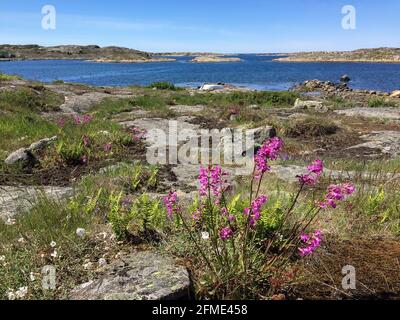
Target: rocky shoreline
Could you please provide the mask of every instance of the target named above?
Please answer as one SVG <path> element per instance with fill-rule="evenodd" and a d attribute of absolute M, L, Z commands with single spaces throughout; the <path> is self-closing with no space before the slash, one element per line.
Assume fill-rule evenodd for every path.
<path fill-rule="evenodd" d="M 326 63 L 331 62 L 343 62 L 366 63 L 400 63 L 400 48 L 375 48 L 373 49 L 362 49 L 351 51 L 315 52 L 306 52 L 292 53 L 285 57 L 277 58 L 273 61 L 280 62 L 304 62 L 308 63 L 317 62 L 322 62 Z"/>

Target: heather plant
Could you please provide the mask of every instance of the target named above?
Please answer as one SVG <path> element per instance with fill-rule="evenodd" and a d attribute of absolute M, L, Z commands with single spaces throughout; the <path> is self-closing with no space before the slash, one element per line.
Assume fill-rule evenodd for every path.
<path fill-rule="evenodd" d="M 307 167 L 308 173 L 297 177 L 299 182 L 298 192 L 293 195 L 291 202 L 284 201 L 285 206 L 276 200 L 274 207 L 266 208 L 270 197 L 260 192 L 263 181 L 270 170 L 273 161 L 277 159 L 283 145 L 279 138 L 272 138 L 264 143 L 255 156 L 255 163 L 247 198 L 232 192 L 228 174 L 219 166 L 200 167 L 198 199 L 187 213 L 178 202 L 177 192 L 171 191 L 164 199 L 169 220 L 178 219 L 177 227 L 184 230 L 190 243 L 187 247 L 196 252 L 196 256 L 191 257 L 202 267 L 194 271 L 198 276 L 200 295 L 217 298 L 250 298 L 259 297 L 261 287 L 268 292 L 269 282 L 279 269 L 283 273 L 290 259 L 297 257 L 305 257 L 314 253 L 324 240 L 322 230 L 309 230 L 319 213 L 328 208 L 336 208 L 339 202 L 344 200 L 356 190 L 350 183 L 329 186 L 324 196 L 318 201 L 308 201 L 301 196 L 307 189 L 316 187 L 324 168 L 321 160 L 317 160 Z M 295 214 L 299 209 L 306 211 L 301 214 Z"/>

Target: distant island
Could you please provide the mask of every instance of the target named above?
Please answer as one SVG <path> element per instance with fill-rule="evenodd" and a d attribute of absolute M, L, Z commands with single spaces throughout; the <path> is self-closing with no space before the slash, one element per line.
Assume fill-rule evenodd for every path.
<path fill-rule="evenodd" d="M 191 60 L 191 62 L 198 63 L 208 63 L 227 62 L 239 62 L 243 61 L 239 58 L 237 57 L 228 57 L 221 55 L 204 55 L 196 57 L 195 58 Z"/>
<path fill-rule="evenodd" d="M 277 58 L 273 61 L 286 62 L 363 62 L 386 63 L 400 63 L 400 48 L 374 48 L 372 49 L 360 49 L 352 51 L 337 51 L 329 52 L 325 51 L 317 52 L 302 52 L 290 54 L 286 57 Z"/>
<path fill-rule="evenodd" d="M 34 44 L 30 45 L 15 45 L 5 44 L 0 46 L 0 61 L 33 60 L 79 60 L 103 63 L 138 63 L 161 62 L 172 62 L 177 60 L 173 57 L 194 57 L 190 62 L 201 63 L 241 62 L 241 58 L 231 54 L 227 54 L 200 52 L 178 52 L 156 53 L 147 52 L 128 48 L 115 46 L 101 47 L 97 45 L 64 45 L 45 47 Z M 281 62 L 362 62 L 385 63 L 400 63 L 400 48 L 374 48 L 372 49 L 360 49 L 352 51 L 327 51 L 288 53 L 258 53 L 257 56 L 273 56 L 277 57 L 272 61 Z"/>
<path fill-rule="evenodd" d="M 7 45 L 0 45 L 0 60 L 12 61 L 15 60 L 84 60 L 100 62 L 138 63 L 168 61 L 176 61 L 173 59 L 155 57 L 153 54 L 146 52 L 122 47 L 114 46 L 102 47 L 95 45 L 82 46 L 80 45 L 65 45 L 46 47 L 35 45 Z"/>

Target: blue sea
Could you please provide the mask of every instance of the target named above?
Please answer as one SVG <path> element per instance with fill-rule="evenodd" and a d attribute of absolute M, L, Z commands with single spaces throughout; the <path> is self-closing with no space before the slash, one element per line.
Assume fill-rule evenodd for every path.
<path fill-rule="evenodd" d="M 198 64 L 189 62 L 194 57 L 176 57 L 176 62 L 145 63 L 141 64 L 109 63 L 100 63 L 81 61 L 53 60 L 0 62 L 0 72 L 20 75 L 27 79 L 49 82 L 56 80 L 102 86 L 146 85 L 158 81 L 168 81 L 180 86 L 195 87 L 207 82 L 221 82 L 261 90 L 286 90 L 296 84 L 306 80 L 315 79 L 337 82 L 343 74 L 347 74 L 351 77 L 350 87 L 357 89 L 388 91 L 400 89 L 400 64 L 356 63 L 293 63 L 273 62 L 274 56 L 260 56 L 253 54 L 238 55 L 243 60 L 242 62 L 222 63 L 202 63 Z"/>

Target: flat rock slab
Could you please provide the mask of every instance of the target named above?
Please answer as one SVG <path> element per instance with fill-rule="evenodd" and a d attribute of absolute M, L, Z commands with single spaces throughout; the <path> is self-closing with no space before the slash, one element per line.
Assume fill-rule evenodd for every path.
<path fill-rule="evenodd" d="M 176 106 L 171 106 L 170 109 L 171 110 L 177 113 L 182 114 L 196 114 L 200 113 L 205 110 L 206 107 L 202 105 L 191 106 L 185 105 L 174 105 Z"/>
<path fill-rule="evenodd" d="M 129 128 L 133 127 L 141 129 L 146 131 L 145 138 L 147 143 L 151 146 L 155 147 L 159 147 L 168 146 L 168 137 L 171 130 L 176 130 L 178 136 L 183 130 L 187 131 L 188 130 L 192 132 L 193 136 L 197 136 L 200 132 L 200 126 L 189 122 L 195 118 L 187 116 L 182 116 L 175 119 L 147 118 L 137 119 L 133 121 L 125 121 L 119 123 L 124 127 Z M 164 135 L 165 133 L 166 140 L 160 139 L 159 133 L 160 129 Z M 187 142 L 189 138 L 185 137 L 181 141 L 177 141 L 177 143 L 182 143 Z"/>
<path fill-rule="evenodd" d="M 334 112 L 340 115 L 351 116 L 351 117 L 358 116 L 366 118 L 376 118 L 394 120 L 400 120 L 400 109 L 396 108 L 353 108 L 349 109 L 341 110 L 337 110 Z"/>
<path fill-rule="evenodd" d="M 387 182 L 396 179 L 400 179 L 400 174 L 394 173 L 383 173 L 365 172 L 349 171 L 345 171 L 331 170 L 326 168 L 323 173 L 323 177 L 329 178 L 335 180 L 346 180 L 353 179 L 359 177 L 366 180 L 373 179 L 382 179 Z M 301 166 L 293 165 L 286 166 L 280 165 L 273 165 L 270 171 L 280 179 L 290 183 L 294 183 L 298 182 L 297 176 L 307 173 L 307 168 Z"/>
<path fill-rule="evenodd" d="M 175 265 L 175 261 L 171 258 L 154 252 L 146 251 L 133 253 L 121 257 L 111 265 L 101 278 L 81 285 L 74 289 L 70 295 L 70 300 L 169 300 L 188 299 L 190 296 L 190 282 L 189 275 L 185 267 Z"/>
<path fill-rule="evenodd" d="M 57 187 L 50 186 L 38 187 L 29 187 L 23 186 L 19 187 L 7 186 L 0 186 L 0 219 L 5 219 L 12 217 L 21 212 L 31 209 L 39 195 L 42 194 L 50 198 L 55 199 L 59 199 L 66 198 L 73 195 L 73 188 Z"/>
<path fill-rule="evenodd" d="M 381 155 L 385 155 L 393 157 L 397 156 L 400 152 L 400 131 L 374 131 L 370 133 L 359 137 L 367 142 L 358 145 L 347 148 L 348 150 L 355 149 L 371 149 L 370 156 Z"/>

